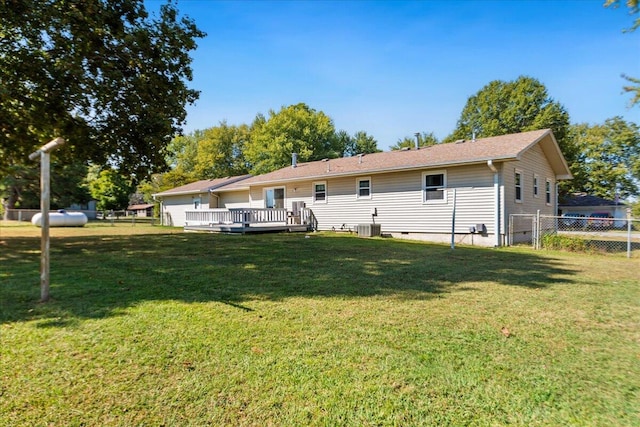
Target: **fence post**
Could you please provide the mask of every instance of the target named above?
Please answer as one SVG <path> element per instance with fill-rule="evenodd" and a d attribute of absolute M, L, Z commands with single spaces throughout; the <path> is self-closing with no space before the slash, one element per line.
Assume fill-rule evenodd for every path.
<path fill-rule="evenodd" d="M 538 250 L 540 249 L 540 228 L 541 230 L 540 223 L 540 210 L 537 210 L 535 218 L 535 249 Z"/>
<path fill-rule="evenodd" d="M 626 210 L 627 216 L 627 258 L 631 258 L 631 232 L 632 228 L 631 213 L 631 208 L 627 208 Z"/>

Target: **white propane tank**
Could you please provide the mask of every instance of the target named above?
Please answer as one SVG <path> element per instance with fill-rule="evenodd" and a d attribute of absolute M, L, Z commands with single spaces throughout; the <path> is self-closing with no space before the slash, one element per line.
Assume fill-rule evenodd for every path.
<path fill-rule="evenodd" d="M 88 221 L 87 216 L 81 212 L 67 212 L 64 210 L 49 213 L 49 227 L 83 227 Z M 41 228 L 42 224 L 42 213 L 38 213 L 33 216 L 31 223 Z"/>

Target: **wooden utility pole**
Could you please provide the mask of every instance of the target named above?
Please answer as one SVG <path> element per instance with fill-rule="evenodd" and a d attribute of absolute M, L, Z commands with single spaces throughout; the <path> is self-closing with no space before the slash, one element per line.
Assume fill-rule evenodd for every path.
<path fill-rule="evenodd" d="M 30 160 L 35 161 L 40 157 L 41 171 L 41 177 L 40 181 L 41 187 L 41 227 L 42 231 L 41 244 L 41 266 L 40 270 L 41 288 L 41 302 L 46 302 L 49 298 L 49 286 L 50 282 L 49 277 L 50 264 L 49 253 L 50 246 L 49 227 L 50 187 L 50 152 L 64 144 L 64 139 L 59 137 L 54 139 L 29 155 Z"/>

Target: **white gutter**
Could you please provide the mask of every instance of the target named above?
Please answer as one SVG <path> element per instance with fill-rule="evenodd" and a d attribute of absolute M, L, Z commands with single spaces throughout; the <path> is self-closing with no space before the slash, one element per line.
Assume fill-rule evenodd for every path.
<path fill-rule="evenodd" d="M 494 218 L 494 227 L 495 243 L 495 247 L 501 246 L 500 222 L 500 195 L 499 174 L 498 170 L 494 165 L 492 160 L 488 160 L 487 165 L 494 174 L 494 195 L 495 199 Z"/>

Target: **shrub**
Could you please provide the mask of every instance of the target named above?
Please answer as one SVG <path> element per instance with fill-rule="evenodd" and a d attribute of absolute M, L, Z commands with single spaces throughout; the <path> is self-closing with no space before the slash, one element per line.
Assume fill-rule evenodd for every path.
<path fill-rule="evenodd" d="M 588 241 L 580 237 L 574 236 L 559 235 L 554 233 L 550 234 L 545 234 L 542 238 L 541 242 L 543 249 L 562 250 L 573 252 L 587 252 L 592 251 Z"/>

